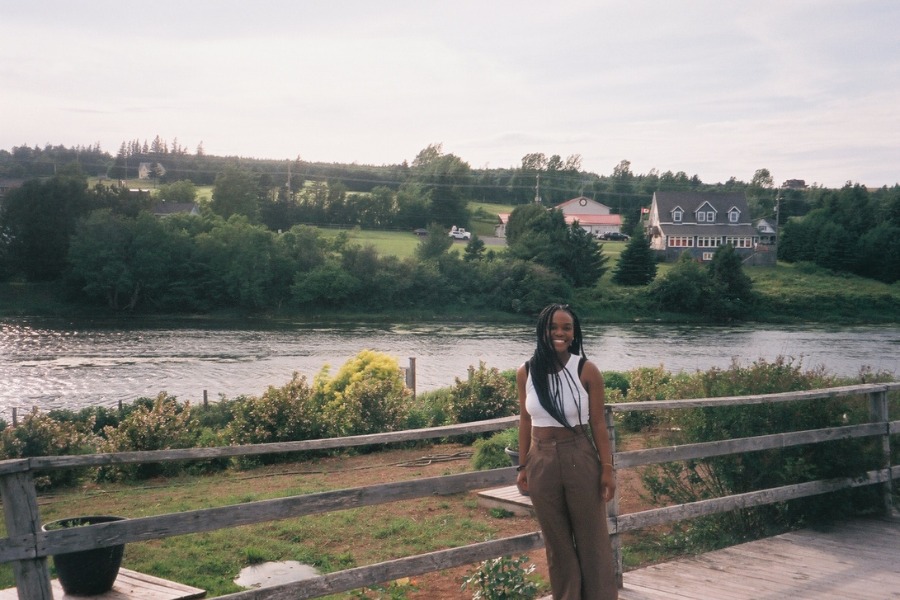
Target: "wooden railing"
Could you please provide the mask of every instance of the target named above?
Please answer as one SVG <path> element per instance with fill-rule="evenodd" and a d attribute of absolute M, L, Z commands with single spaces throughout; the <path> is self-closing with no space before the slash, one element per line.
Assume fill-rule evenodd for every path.
<path fill-rule="evenodd" d="M 43 532 L 34 480 L 34 471 L 113 465 L 211 459 L 413 441 L 500 430 L 516 425 L 517 416 L 461 425 L 352 437 L 230 447 L 29 458 L 0 461 L 0 488 L 8 537 L 0 540 L 0 563 L 12 563 L 20 599 L 46 600 L 52 598 L 47 557 L 55 554 L 168 537 L 443 494 L 451 494 L 512 484 L 516 473 L 512 467 L 296 496 Z M 617 555 L 619 584 L 622 576 L 621 533 L 639 528 L 864 485 L 882 485 L 886 510 L 891 510 L 891 480 L 900 478 L 900 466 L 891 466 L 890 436 L 900 433 L 900 421 L 889 421 L 887 393 L 900 391 L 900 383 L 860 385 L 784 394 L 617 404 L 608 406 L 606 418 L 615 449 L 614 413 L 811 400 L 844 396 L 868 396 L 870 423 L 671 447 L 615 452 L 614 461 L 618 470 L 651 464 L 740 453 L 853 438 L 880 437 L 884 459 L 882 468 L 866 473 L 865 477 L 811 482 L 628 514 L 619 514 L 617 499 L 608 505 L 608 523 Z M 528 534 L 419 555 L 328 574 L 313 579 L 222 596 L 232 600 L 314 598 L 543 547 L 539 531 Z"/>

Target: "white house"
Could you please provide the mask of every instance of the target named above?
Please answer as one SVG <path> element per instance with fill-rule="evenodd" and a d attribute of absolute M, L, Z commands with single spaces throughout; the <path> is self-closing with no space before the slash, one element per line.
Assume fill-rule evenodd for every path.
<path fill-rule="evenodd" d="M 565 201 L 553 208 L 562 211 L 567 224 L 571 225 L 576 220 L 582 228 L 593 235 L 611 232 L 621 232 L 622 220 L 621 215 L 611 213 L 611 209 L 605 205 L 589 198 L 582 196 Z M 495 229 L 497 237 L 505 237 L 505 230 L 509 217 L 509 213 L 502 213 L 498 215 L 500 223 Z"/>

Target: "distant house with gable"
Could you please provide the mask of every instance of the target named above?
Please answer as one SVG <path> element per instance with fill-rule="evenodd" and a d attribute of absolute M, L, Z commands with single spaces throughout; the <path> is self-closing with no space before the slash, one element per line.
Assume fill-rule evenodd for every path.
<path fill-rule="evenodd" d="M 751 222 L 749 207 L 745 196 L 742 192 L 716 193 L 672 192 L 655 192 L 653 198 L 646 227 L 651 248 L 663 257 L 666 262 L 675 262 L 686 252 L 699 261 L 710 261 L 719 246 L 730 244 L 747 264 L 775 264 L 775 246 L 760 245 L 760 233 Z"/>
<path fill-rule="evenodd" d="M 563 202 L 553 208 L 562 212 L 568 226 L 577 221 L 580 227 L 593 235 L 597 236 L 603 233 L 620 232 L 623 223 L 621 215 L 611 213 L 611 209 L 605 205 L 589 198 L 581 196 Z M 495 230 L 498 237 L 505 237 L 505 231 L 509 217 L 509 213 L 498 214 L 499 223 Z"/>
<path fill-rule="evenodd" d="M 186 203 L 182 202 L 169 202 L 162 200 L 155 203 L 152 208 L 152 211 L 155 216 L 162 218 L 177 214 L 200 215 L 198 204 L 190 202 Z"/>
<path fill-rule="evenodd" d="M 775 223 L 767 219 L 763 218 L 755 222 L 755 227 L 759 234 L 759 243 L 770 245 L 775 244 L 777 240 L 777 231 L 775 225 Z"/>

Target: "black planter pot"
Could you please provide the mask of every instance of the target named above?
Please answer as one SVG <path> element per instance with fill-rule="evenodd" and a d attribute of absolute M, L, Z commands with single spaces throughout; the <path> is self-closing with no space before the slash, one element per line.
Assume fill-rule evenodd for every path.
<path fill-rule="evenodd" d="M 66 594 L 84 596 L 103 594 L 112 589 L 120 568 L 124 552 L 124 544 L 114 546 L 54 555 L 52 556 L 59 582 Z M 88 516 L 63 519 L 45 524 L 42 529 L 46 531 L 125 520 L 125 517 L 109 516 Z"/>
<path fill-rule="evenodd" d="M 513 466 L 519 466 L 519 454 L 518 450 L 513 450 L 508 447 L 507 446 L 504 450 L 507 455 L 510 459 Z"/>

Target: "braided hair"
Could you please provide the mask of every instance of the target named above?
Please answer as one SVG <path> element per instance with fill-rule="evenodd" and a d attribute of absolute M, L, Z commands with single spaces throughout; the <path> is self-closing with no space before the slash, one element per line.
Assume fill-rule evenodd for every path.
<path fill-rule="evenodd" d="M 539 316 L 536 328 L 537 342 L 535 352 L 528 362 L 528 368 L 541 405 L 553 418 L 568 429 L 573 429 L 573 424 L 568 423 L 564 411 L 562 399 L 562 387 L 564 383 L 575 397 L 580 420 L 581 394 L 577 382 L 561 361 L 550 340 L 550 328 L 556 311 L 564 311 L 573 318 L 573 339 L 568 349 L 568 353 L 584 356 L 583 338 L 579 319 L 568 305 L 553 304 L 544 308 Z"/>

